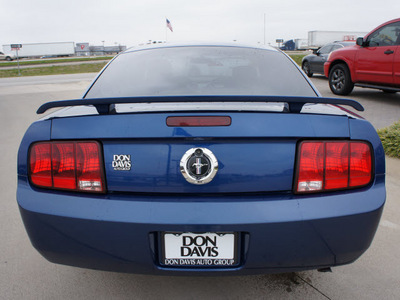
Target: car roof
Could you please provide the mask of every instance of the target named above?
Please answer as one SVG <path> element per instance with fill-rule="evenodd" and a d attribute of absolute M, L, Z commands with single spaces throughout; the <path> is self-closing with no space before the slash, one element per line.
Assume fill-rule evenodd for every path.
<path fill-rule="evenodd" d="M 368 36 L 375 31 L 380 28 L 392 23 L 400 22 L 400 18 L 395 18 L 397 19 L 393 19 L 389 21 L 383 23 L 376 27 L 364 36 L 366 37 Z"/>
<path fill-rule="evenodd" d="M 128 48 L 124 53 L 126 53 L 143 50 L 163 48 L 167 48 L 190 47 L 227 47 L 244 48 L 248 48 L 266 50 L 278 52 L 282 52 L 281 51 L 273 47 L 267 45 L 253 44 L 245 44 L 230 42 L 232 43 L 212 42 L 197 42 L 173 43 L 166 42 L 162 43 L 157 43 L 141 45 Z"/>

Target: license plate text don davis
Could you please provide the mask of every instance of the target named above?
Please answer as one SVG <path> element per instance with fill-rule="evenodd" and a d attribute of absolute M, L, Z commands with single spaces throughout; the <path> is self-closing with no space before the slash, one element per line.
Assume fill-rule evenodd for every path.
<path fill-rule="evenodd" d="M 164 233 L 164 255 L 163 264 L 169 266 L 199 266 L 212 267 L 231 266 L 236 264 L 235 249 L 235 233 L 204 233 L 200 234 L 192 233 Z"/>

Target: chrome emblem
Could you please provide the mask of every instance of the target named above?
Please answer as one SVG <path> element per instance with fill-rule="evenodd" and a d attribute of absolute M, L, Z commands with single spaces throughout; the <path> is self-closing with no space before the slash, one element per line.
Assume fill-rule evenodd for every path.
<path fill-rule="evenodd" d="M 183 156 L 180 162 L 180 170 L 184 178 L 190 183 L 199 185 L 209 183 L 213 179 L 216 174 L 218 170 L 218 162 L 216 158 L 213 153 L 209 150 L 205 148 L 192 148 L 187 151 Z"/>

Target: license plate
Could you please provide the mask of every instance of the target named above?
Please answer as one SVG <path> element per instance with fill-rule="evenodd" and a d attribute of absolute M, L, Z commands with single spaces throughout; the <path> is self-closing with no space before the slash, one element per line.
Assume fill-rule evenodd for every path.
<path fill-rule="evenodd" d="M 236 233 L 164 233 L 163 236 L 164 254 L 162 260 L 163 264 L 167 266 L 191 266 L 214 267 L 223 267 L 232 266 L 237 263 L 236 254 Z"/>

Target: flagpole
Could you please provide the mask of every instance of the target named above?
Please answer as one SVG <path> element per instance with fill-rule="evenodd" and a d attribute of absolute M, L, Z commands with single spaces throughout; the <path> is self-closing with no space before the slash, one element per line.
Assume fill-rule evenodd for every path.
<path fill-rule="evenodd" d="M 266 15 L 264 12 L 264 46 L 266 43 Z"/>
<path fill-rule="evenodd" d="M 169 20 L 166 18 L 166 29 L 165 27 L 166 33 L 166 43 L 167 41 L 167 31 L 168 31 L 167 29 L 171 30 L 172 33 L 173 31 L 172 26 Z"/>

